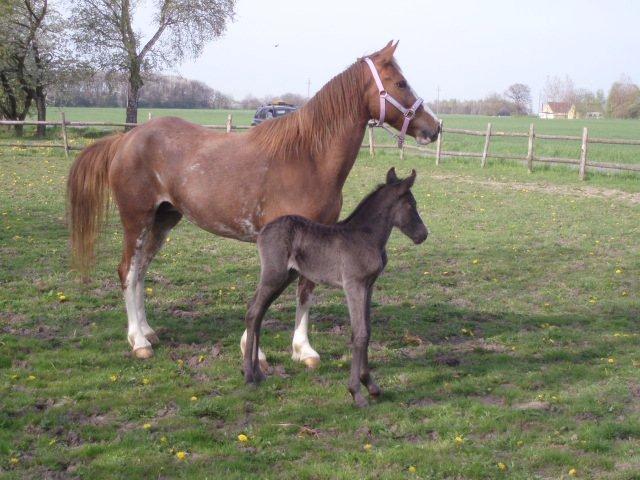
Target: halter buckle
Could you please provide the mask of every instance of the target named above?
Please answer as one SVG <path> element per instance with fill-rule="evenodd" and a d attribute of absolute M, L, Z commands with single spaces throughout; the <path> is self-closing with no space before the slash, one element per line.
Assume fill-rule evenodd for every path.
<path fill-rule="evenodd" d="M 405 117 L 409 119 L 413 119 L 416 113 L 415 110 L 414 110 L 410 108 L 404 114 Z"/>

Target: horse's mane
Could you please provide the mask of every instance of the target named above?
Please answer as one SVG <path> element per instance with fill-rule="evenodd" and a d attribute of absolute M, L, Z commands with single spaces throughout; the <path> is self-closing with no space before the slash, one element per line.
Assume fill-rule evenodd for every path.
<path fill-rule="evenodd" d="M 376 186 L 368 195 L 363 198 L 349 216 L 337 223 L 340 225 L 344 225 L 352 221 L 356 217 L 369 210 L 378 203 L 378 193 L 390 184 L 383 183 Z M 366 218 L 370 215 L 365 215 Z"/>
<path fill-rule="evenodd" d="M 252 129 L 248 134 L 266 154 L 272 157 L 299 158 L 303 156 L 315 155 L 322 151 L 334 137 L 342 134 L 349 124 L 358 118 L 365 107 L 363 93 L 366 81 L 363 73 L 361 61 L 357 61 L 332 79 L 312 98 L 300 109 L 286 116 L 266 121 Z"/>

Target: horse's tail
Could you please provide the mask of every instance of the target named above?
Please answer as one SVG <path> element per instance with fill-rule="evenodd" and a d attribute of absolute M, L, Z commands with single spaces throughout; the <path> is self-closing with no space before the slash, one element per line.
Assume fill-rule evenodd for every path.
<path fill-rule="evenodd" d="M 119 133 L 102 139 L 85 148 L 77 157 L 71 168 L 67 183 L 67 215 L 71 236 L 72 265 L 85 276 L 94 262 L 94 247 L 101 227 L 109 208 L 108 176 L 109 168 L 123 134 Z"/>

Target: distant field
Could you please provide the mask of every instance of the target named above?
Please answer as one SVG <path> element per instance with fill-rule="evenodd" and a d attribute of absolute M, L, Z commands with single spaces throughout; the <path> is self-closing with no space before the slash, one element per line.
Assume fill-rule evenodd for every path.
<path fill-rule="evenodd" d="M 456 115 L 442 115 L 445 127 L 484 130 L 490 121 L 493 131 L 528 132 L 530 123 L 534 124 L 536 133 L 581 136 L 583 127 L 588 127 L 590 137 L 598 137 L 628 139 L 640 139 L 640 120 L 595 119 L 573 120 L 544 120 L 532 117 L 499 117 Z M 199 124 L 225 124 L 228 114 L 232 113 L 234 125 L 250 125 L 254 110 L 165 109 L 140 109 L 138 116 L 140 122 L 147 121 L 150 112 L 153 118 L 164 116 L 177 116 Z M 608 145 L 589 145 L 589 160 L 613 163 L 640 163 L 640 146 Z M 67 119 L 73 121 L 90 121 L 123 122 L 125 117 L 125 110 L 121 108 L 70 108 L 65 109 Z M 580 154 L 580 141 L 536 140 L 535 154 L 541 156 L 572 158 L 578 159 Z M 457 134 L 445 134 L 443 149 L 457 151 L 482 152 L 484 138 Z M 491 139 L 491 151 L 495 153 L 525 155 L 527 151 L 527 138 L 505 138 Z M 376 143 L 392 143 L 395 141 L 386 132 L 378 130 L 376 136 Z M 49 119 L 59 119 L 59 109 L 51 107 L 49 111 Z M 85 132 L 77 132 L 77 144 L 85 143 Z M 95 132 L 89 132 L 88 137 L 95 137 Z M 469 161 L 480 163 L 476 158 Z"/>

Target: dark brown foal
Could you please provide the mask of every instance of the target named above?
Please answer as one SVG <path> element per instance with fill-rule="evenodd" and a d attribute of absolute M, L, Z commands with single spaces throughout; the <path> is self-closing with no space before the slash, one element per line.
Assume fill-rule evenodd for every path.
<path fill-rule="evenodd" d="M 260 366 L 258 352 L 261 321 L 270 305 L 299 274 L 313 282 L 343 288 L 347 299 L 352 331 L 352 361 L 349 389 L 357 406 L 362 407 L 369 403 L 360 393 L 360 382 L 366 386 L 370 395 L 377 398 L 381 391 L 371 376 L 368 363 L 368 345 L 371 331 L 370 312 L 372 288 L 387 263 L 386 246 L 393 227 L 397 227 L 418 245 L 428 237 L 427 229 L 417 211 L 416 202 L 410 190 L 415 180 L 416 172 L 404 180 L 399 180 L 393 168 L 388 171 L 386 182 L 366 197 L 348 218 L 332 226 L 323 225 L 299 216 L 283 216 L 266 225 L 257 237 L 261 263 L 260 281 L 245 318 L 247 333 L 246 349 L 244 355 L 244 373 L 246 382 L 257 383 L 265 378 Z"/>

